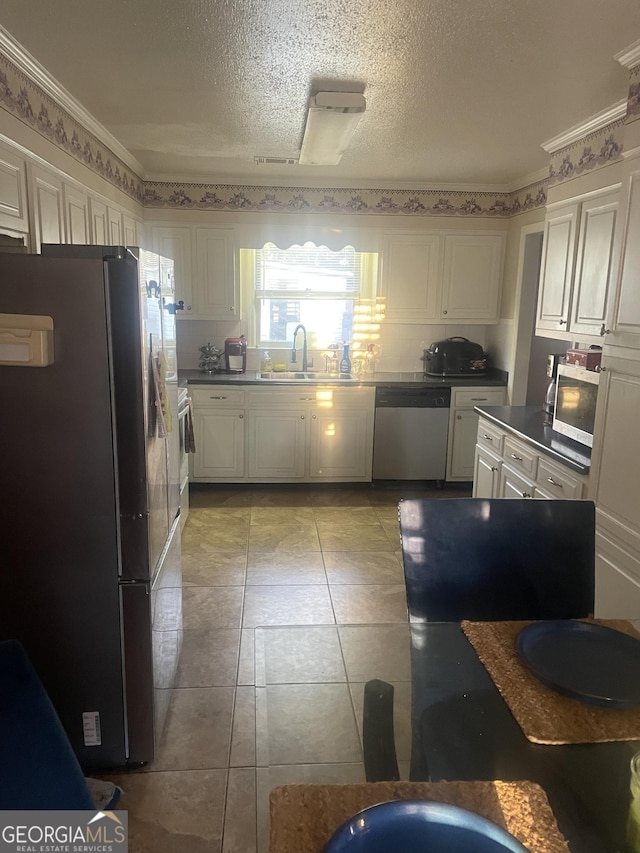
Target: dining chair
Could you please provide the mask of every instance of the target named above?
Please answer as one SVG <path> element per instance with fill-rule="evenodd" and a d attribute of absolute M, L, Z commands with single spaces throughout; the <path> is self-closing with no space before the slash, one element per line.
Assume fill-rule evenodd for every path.
<path fill-rule="evenodd" d="M 399 503 L 399 518 L 409 618 L 411 622 L 445 622 L 580 618 L 592 615 L 594 606 L 595 550 L 595 507 L 592 501 L 464 498 L 460 499 L 405 500 Z"/>

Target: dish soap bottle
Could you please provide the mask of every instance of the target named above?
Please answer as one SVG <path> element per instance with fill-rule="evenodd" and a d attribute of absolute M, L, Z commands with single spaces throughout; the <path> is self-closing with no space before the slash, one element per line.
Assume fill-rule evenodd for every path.
<path fill-rule="evenodd" d="M 349 355 L 349 344 L 345 343 L 343 347 L 343 352 L 342 357 L 340 361 L 339 370 L 340 374 L 351 374 L 351 361 Z"/>
<path fill-rule="evenodd" d="M 268 351 L 263 351 L 261 361 L 260 369 L 262 373 L 268 373 L 272 371 L 272 361 L 270 355 Z"/>

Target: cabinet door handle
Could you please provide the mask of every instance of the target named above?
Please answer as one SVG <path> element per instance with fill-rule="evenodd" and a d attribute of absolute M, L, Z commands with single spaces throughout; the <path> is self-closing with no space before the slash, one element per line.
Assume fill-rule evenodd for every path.
<path fill-rule="evenodd" d="M 599 332 L 600 336 L 604 336 L 610 334 L 611 330 L 607 328 L 605 328 L 605 324 L 603 323 L 601 327 Z"/>
<path fill-rule="evenodd" d="M 312 397 L 302 397 L 301 396 L 300 401 L 309 402 L 309 401 L 314 402 L 316 398 Z"/>
<path fill-rule="evenodd" d="M 230 312 L 234 312 L 235 309 L 234 306 L 230 306 L 229 308 Z"/>
<path fill-rule="evenodd" d="M 487 401 L 488 398 L 471 398 L 472 402 L 478 402 Z"/>
<path fill-rule="evenodd" d="M 523 461 L 523 457 L 520 456 L 514 453 L 511 453 L 510 455 L 512 459 L 513 459 L 517 461 Z"/>
<path fill-rule="evenodd" d="M 306 416 L 302 415 L 301 414 L 300 419 L 304 420 L 306 418 L 304 417 Z"/>
<path fill-rule="evenodd" d="M 459 421 L 460 420 L 462 419 L 462 416 L 458 414 L 456 417 Z"/>
<path fill-rule="evenodd" d="M 442 315 L 446 315 L 448 312 L 445 308 L 442 313 L 444 314 Z"/>
<path fill-rule="evenodd" d="M 495 466 L 491 466 L 490 470 L 493 472 L 497 472 L 498 470 L 499 469 Z"/>
<path fill-rule="evenodd" d="M 223 395 L 221 396 L 210 396 L 210 399 L 215 400 L 226 400 L 227 398 L 228 397 Z"/>
<path fill-rule="evenodd" d="M 242 414 L 239 414 L 239 419 L 243 419 L 244 418 L 244 414 L 240 413 Z"/>
<path fill-rule="evenodd" d="M 556 481 L 551 477 L 547 477 L 547 482 L 554 486 L 555 486 L 562 489 L 564 485 Z"/>
<path fill-rule="evenodd" d="M 525 498 L 531 498 L 532 496 L 532 494 L 527 492 L 522 492 L 522 497 Z"/>
<path fill-rule="evenodd" d="M 312 419 L 317 419 L 317 415 L 316 414 L 312 414 Z"/>
<path fill-rule="evenodd" d="M 482 437 L 484 438 L 483 439 L 490 441 L 493 441 L 493 437 L 485 433 Z"/>
<path fill-rule="evenodd" d="M 565 319 L 561 319 L 560 321 L 559 319 L 559 325 L 563 325 L 566 324 L 567 321 Z"/>

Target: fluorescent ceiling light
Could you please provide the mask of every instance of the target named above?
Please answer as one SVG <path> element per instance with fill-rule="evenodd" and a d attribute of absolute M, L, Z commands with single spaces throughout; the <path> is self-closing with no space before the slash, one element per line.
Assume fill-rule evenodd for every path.
<path fill-rule="evenodd" d="M 299 161 L 300 165 L 338 165 L 365 110 L 366 102 L 363 94 L 335 92 L 320 92 L 311 97 L 304 136 Z"/>

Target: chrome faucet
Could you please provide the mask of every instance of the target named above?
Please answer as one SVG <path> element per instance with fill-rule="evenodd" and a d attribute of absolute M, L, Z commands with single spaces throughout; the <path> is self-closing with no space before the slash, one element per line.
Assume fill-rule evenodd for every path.
<path fill-rule="evenodd" d="M 296 337 L 299 330 L 302 330 L 303 334 L 302 365 L 302 371 L 305 372 L 308 370 L 307 345 L 307 334 L 305 326 L 302 324 L 298 324 L 295 329 L 293 335 L 293 344 L 291 354 L 291 362 L 296 364 Z"/>

